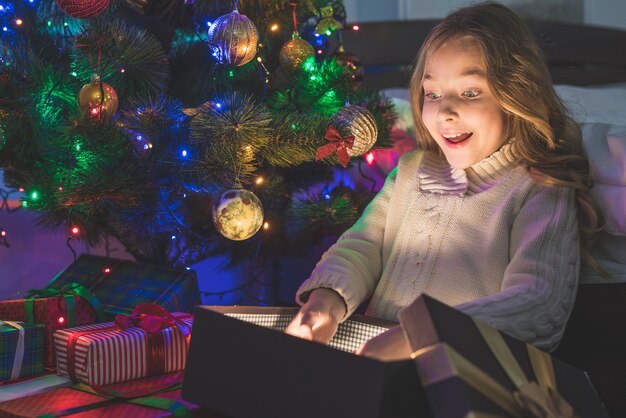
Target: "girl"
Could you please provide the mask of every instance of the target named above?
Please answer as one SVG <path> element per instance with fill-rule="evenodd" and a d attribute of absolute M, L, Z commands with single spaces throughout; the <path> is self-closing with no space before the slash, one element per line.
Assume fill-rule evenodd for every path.
<path fill-rule="evenodd" d="M 601 219 L 589 195 L 589 167 L 582 150 L 580 131 L 556 95 L 540 50 L 523 21 L 503 5 L 486 3 L 454 11 L 432 30 L 420 50 L 410 84 L 410 96 L 420 150 L 403 156 L 361 218 L 328 250 L 296 294 L 302 308 L 285 332 L 325 343 L 335 334 L 338 323 L 348 317 L 363 301 L 372 296 L 366 314 L 396 321 L 398 312 L 423 292 L 540 349 L 553 350 L 560 341 L 575 298 L 581 258 L 595 266 L 589 252 L 590 238 L 600 229 Z M 408 348 L 398 327 L 365 344 L 360 353 L 385 358 L 408 356 Z"/>

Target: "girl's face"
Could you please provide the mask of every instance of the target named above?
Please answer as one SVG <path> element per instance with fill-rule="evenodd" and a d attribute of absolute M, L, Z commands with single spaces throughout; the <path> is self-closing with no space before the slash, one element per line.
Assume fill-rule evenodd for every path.
<path fill-rule="evenodd" d="M 486 78 L 486 69 L 481 51 L 471 37 L 465 36 L 448 40 L 432 55 L 426 65 L 423 84 L 424 102 L 422 110 L 422 121 L 445 155 L 449 164 L 454 167 L 464 169 L 484 159 L 500 148 L 505 140 L 505 123 L 504 112 L 493 95 Z"/>

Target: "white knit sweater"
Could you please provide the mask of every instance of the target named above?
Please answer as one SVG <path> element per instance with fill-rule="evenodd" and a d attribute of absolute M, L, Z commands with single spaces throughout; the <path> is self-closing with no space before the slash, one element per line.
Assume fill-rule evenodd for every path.
<path fill-rule="evenodd" d="M 302 304 L 311 290 L 321 287 L 334 289 L 345 299 L 349 316 L 361 303 L 372 296 L 366 314 L 397 321 L 397 313 L 423 292 L 474 317 L 478 318 L 519 339 L 549 351 L 558 345 L 574 302 L 580 267 L 576 213 L 573 190 L 559 187 L 542 187 L 536 184 L 525 169 L 515 163 L 510 143 L 490 156 L 465 170 L 453 168 L 432 153 L 417 151 L 402 157 L 397 168 L 390 173 L 383 188 L 366 209 L 361 217 L 321 258 L 311 275 L 297 291 L 297 301 Z"/>

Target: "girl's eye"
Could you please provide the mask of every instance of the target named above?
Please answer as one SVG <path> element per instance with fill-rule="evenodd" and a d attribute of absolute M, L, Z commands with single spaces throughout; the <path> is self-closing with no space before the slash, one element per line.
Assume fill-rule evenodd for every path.
<path fill-rule="evenodd" d="M 441 97 L 441 95 L 437 93 L 431 92 L 425 94 L 425 98 L 426 98 L 429 100 L 436 100 Z"/>
<path fill-rule="evenodd" d="M 463 91 L 463 96 L 467 98 L 476 98 L 480 93 L 479 91 L 475 90 L 468 90 L 464 92 Z"/>

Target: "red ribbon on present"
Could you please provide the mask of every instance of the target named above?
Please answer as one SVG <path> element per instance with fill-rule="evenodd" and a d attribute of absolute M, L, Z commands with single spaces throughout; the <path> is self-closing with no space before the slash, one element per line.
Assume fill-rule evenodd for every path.
<path fill-rule="evenodd" d="M 140 303 L 135 307 L 130 315 L 117 314 L 115 318 L 115 324 L 119 329 L 124 330 L 134 327 L 139 327 L 151 333 L 155 333 L 166 328 L 176 325 L 177 321 L 175 317 L 162 307 L 153 303 Z"/>
<path fill-rule="evenodd" d="M 344 138 L 333 126 L 329 126 L 324 137 L 331 142 L 317 149 L 316 157 L 316 161 L 328 157 L 334 152 L 336 152 L 340 163 L 345 169 L 350 161 L 350 157 L 348 154 L 347 149 L 353 147 L 354 140 L 354 136 L 347 136 Z"/>

